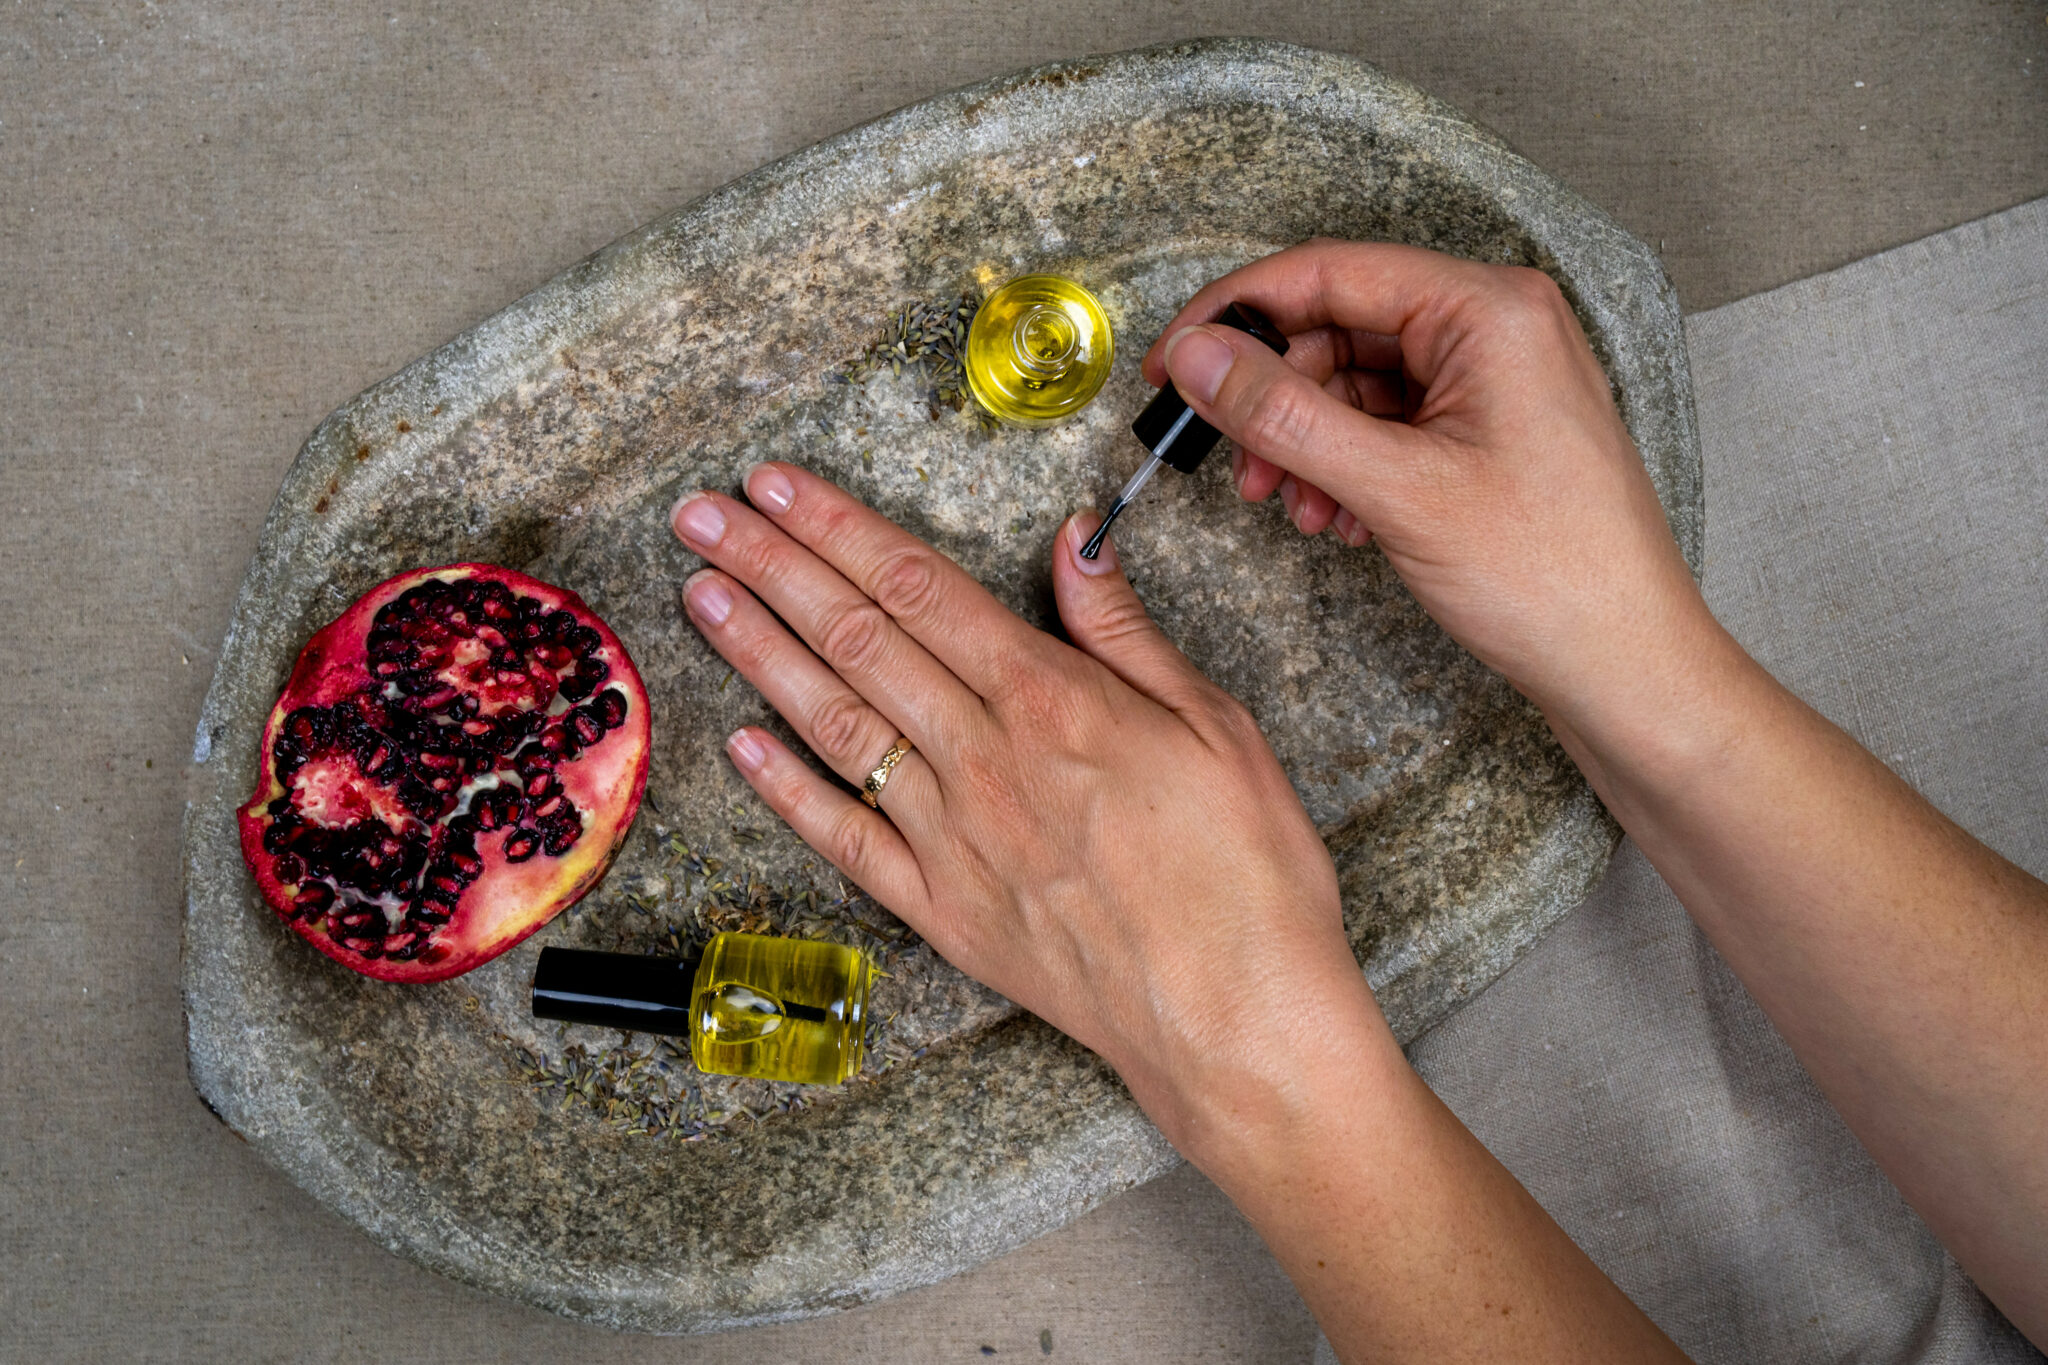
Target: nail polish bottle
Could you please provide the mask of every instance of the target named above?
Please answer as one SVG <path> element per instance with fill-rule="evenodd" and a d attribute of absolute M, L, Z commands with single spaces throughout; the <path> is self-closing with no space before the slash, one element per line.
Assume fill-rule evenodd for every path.
<path fill-rule="evenodd" d="M 538 1018 L 687 1037 L 694 1065 L 708 1073 L 825 1085 L 840 1083 L 859 1072 L 864 1056 L 867 994 L 875 970 L 864 953 L 839 944 L 741 933 L 720 933 L 698 953 L 681 959 L 547 947 L 541 951 L 532 987 L 532 1012 Z"/>
<path fill-rule="evenodd" d="M 1098 395 L 1109 373 L 1114 355 L 1113 335 L 1106 313 L 1094 295 L 1075 281 L 1057 275 L 1037 274 L 1015 278 L 995 290 L 974 313 L 961 363 L 971 394 L 982 407 L 1004 424 L 1027 427 L 1050 426 L 1070 416 Z"/>

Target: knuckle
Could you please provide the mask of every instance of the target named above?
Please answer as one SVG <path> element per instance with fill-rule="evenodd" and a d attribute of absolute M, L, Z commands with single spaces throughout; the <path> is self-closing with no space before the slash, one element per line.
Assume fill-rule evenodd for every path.
<path fill-rule="evenodd" d="M 870 861 L 874 840 L 874 831 L 860 809 L 849 809 L 842 812 L 829 829 L 824 852 L 838 866 L 850 870 L 865 866 Z"/>
<path fill-rule="evenodd" d="M 1211 686 L 1193 707 L 1200 720 L 1198 728 L 1207 732 L 1213 739 L 1236 746 L 1253 745 L 1264 746 L 1265 739 L 1251 710 L 1233 695 Z"/>
<path fill-rule="evenodd" d="M 821 627 L 819 642 L 824 657 L 836 668 L 868 669 L 877 663 L 886 648 L 892 626 L 889 616 L 872 601 L 865 600 L 844 607 L 830 616 Z"/>
<path fill-rule="evenodd" d="M 860 747 L 868 729 L 869 711 L 865 703 L 850 694 L 835 694 L 821 703 L 808 719 L 813 748 L 828 760 L 837 763 L 855 763 L 861 760 Z"/>
<path fill-rule="evenodd" d="M 1106 643 L 1116 643 L 1149 636 L 1156 632 L 1156 628 L 1142 601 L 1133 594 L 1100 607 L 1090 622 L 1090 634 Z"/>
<path fill-rule="evenodd" d="M 997 675 L 992 679 L 985 695 L 988 701 L 998 705 L 1006 718 L 1029 716 L 1042 709 L 1046 690 L 1039 668 L 1031 661 L 1013 658 L 999 662 Z"/>
<path fill-rule="evenodd" d="M 811 798 L 810 782 L 811 774 L 801 765 L 777 764 L 772 770 L 763 794 L 772 808 L 787 817 L 800 813 Z"/>
<path fill-rule="evenodd" d="M 937 609 L 942 593 L 942 575 L 932 552 L 920 548 L 901 551 L 889 557 L 875 575 L 873 597 L 885 612 L 898 619 L 911 620 L 929 617 Z"/>
<path fill-rule="evenodd" d="M 1058 688 L 1047 686 L 1042 678 L 1033 677 L 1019 683 L 1011 690 L 1006 707 L 1007 719 L 1022 731 L 1043 739 L 1062 735 L 1066 729 L 1070 709 Z"/>
<path fill-rule="evenodd" d="M 735 576 L 749 583 L 769 582 L 783 575 L 789 567 L 791 545 L 779 535 L 737 534 L 727 531 L 726 548 L 732 559 L 731 570 Z"/>
<path fill-rule="evenodd" d="M 1264 745 L 1265 738 L 1256 718 L 1249 708 L 1235 697 L 1225 693 L 1219 693 L 1216 702 L 1217 719 L 1222 728 L 1234 738 L 1241 741 Z"/>
<path fill-rule="evenodd" d="M 1562 321 L 1573 316 L 1556 283 L 1541 271 L 1526 267 L 1496 267 L 1501 273 L 1498 291 L 1484 297 L 1484 327 L 1480 342 L 1490 354 L 1521 359 L 1534 359 L 1555 353 Z"/>
<path fill-rule="evenodd" d="M 1530 267 L 1510 267 L 1508 271 L 1510 311 L 1529 332 L 1548 331 L 1562 318 L 1571 315 L 1570 307 L 1556 281 L 1543 271 Z"/>
<path fill-rule="evenodd" d="M 857 513 L 838 498 L 812 499 L 810 525 L 807 539 L 818 545 L 843 545 L 854 535 L 857 523 Z"/>
<path fill-rule="evenodd" d="M 1007 826 L 1022 818 L 1022 803 L 1011 765 L 996 762 L 984 753 L 968 751 L 957 756 L 948 774 L 948 788 L 961 792 L 965 806 L 993 819 L 998 826 Z"/>
<path fill-rule="evenodd" d="M 1506 268 L 1519 296 L 1532 303 L 1547 303 L 1561 299 L 1562 295 L 1554 279 L 1546 273 L 1533 267 L 1518 266 Z"/>
<path fill-rule="evenodd" d="M 1045 687 L 1049 672 L 1057 671 L 1060 663 L 1055 651 L 1048 651 L 1038 647 L 1045 642 L 1041 639 L 1033 639 L 1021 647 L 999 652 L 988 659 L 989 675 L 981 689 L 984 702 L 1005 709 L 1014 697 Z"/>
<path fill-rule="evenodd" d="M 1270 452 L 1281 453 L 1301 450 L 1310 444 L 1316 427 L 1317 413 L 1312 391 L 1305 382 L 1297 383 L 1283 378 L 1270 382 L 1249 397 L 1243 423 L 1244 443 L 1256 453 Z"/>
<path fill-rule="evenodd" d="M 1076 705 L 1074 680 L 1069 670 L 1056 661 L 1035 660 L 1013 662 L 1003 678 L 999 703 L 1005 724 L 1040 740 L 1064 738 L 1072 728 Z"/>

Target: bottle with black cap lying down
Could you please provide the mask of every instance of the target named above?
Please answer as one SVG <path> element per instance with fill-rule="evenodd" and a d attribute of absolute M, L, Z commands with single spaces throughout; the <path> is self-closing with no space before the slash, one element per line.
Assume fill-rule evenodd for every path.
<path fill-rule="evenodd" d="M 1143 488 L 1163 462 L 1184 474 L 1192 473 L 1221 438 L 1220 432 L 1197 416 L 1169 380 L 1132 423 L 1132 432 L 1151 454 L 1120 492 L 1091 538 L 1080 552 L 1083 558 L 1095 560 L 1112 524 Z M 1289 348 L 1289 340 L 1261 310 L 1239 301 L 1228 306 L 1213 322 L 1243 331 L 1283 356 Z"/>
<path fill-rule="evenodd" d="M 538 1018 L 687 1037 L 694 1064 L 704 1072 L 812 1084 L 838 1084 L 859 1072 L 864 1055 L 867 997 L 874 970 L 865 953 L 835 943 L 721 932 L 698 953 L 680 959 L 549 947 L 542 949 L 532 987 L 532 1011 Z"/>

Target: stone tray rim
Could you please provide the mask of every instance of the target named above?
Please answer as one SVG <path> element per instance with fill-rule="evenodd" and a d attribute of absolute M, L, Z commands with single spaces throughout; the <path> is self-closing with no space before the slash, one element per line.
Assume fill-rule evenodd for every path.
<path fill-rule="evenodd" d="M 1641 335 L 1652 365 L 1636 379 L 1675 397 L 1661 436 L 1688 456 L 1664 495 L 1680 544 L 1697 575 L 1702 547 L 1697 442 L 1675 292 L 1648 246 L 1450 106 L 1358 59 L 1260 39 L 1205 39 L 1051 63 L 979 83 L 894 111 L 753 171 L 628 233 L 339 407 L 316 427 L 287 471 L 240 589 L 194 740 L 194 789 L 182 831 L 185 911 L 183 978 L 190 1076 L 217 1116 L 319 1200 L 390 1249 L 452 1278 L 571 1316 L 642 1331 L 695 1332 L 809 1316 L 955 1273 L 1054 1229 L 1112 1194 L 1172 1169 L 1179 1159 L 1150 1126 L 1107 1115 L 1095 1131 L 1071 1133 L 1064 1156 L 1088 1173 L 1076 1202 L 1057 1209 L 983 1185 L 975 1201 L 996 1213 L 971 1227 L 940 1210 L 916 1240 L 928 1264 L 907 1281 L 871 1272 L 782 1311 L 734 1314 L 691 1294 L 688 1280 L 652 1274 L 632 1293 L 521 1248 L 497 1244 L 447 1211 L 429 1227 L 388 1216 L 399 1205 L 338 1174 L 375 1171 L 381 1181 L 419 1181 L 383 1162 L 365 1135 L 319 1129 L 295 1090 L 239 1052 L 260 1025 L 208 980 L 201 952 L 208 910 L 226 896 L 244 910 L 239 850 L 221 847 L 220 830 L 232 828 L 240 771 L 208 760 L 234 728 L 233 696 L 296 650 L 262 609 L 293 561 L 322 531 L 301 515 L 359 431 L 390 430 L 399 414 L 414 414 L 415 428 L 386 442 L 360 472 L 387 485 L 404 474 L 408 442 L 424 449 L 588 333 L 710 256 L 747 252 L 803 211 L 804 180 L 858 158 L 880 158 L 897 181 L 915 181 L 921 155 L 951 162 L 1007 145 L 1009 123 L 1089 82 L 1170 84 L 1179 103 L 1278 102 L 1374 123 L 1394 142 L 1476 163 L 1509 218 L 1546 248 L 1559 245 L 1563 229 L 1596 239 L 1650 295 L 1651 325 L 1618 316 L 1595 291 L 1573 302 L 1612 328 Z M 1586 264 L 1589 248 L 1559 251 L 1560 268 Z M 1517 956 L 1566 905 L 1511 947 Z M 930 134 L 964 129 L 964 141 L 944 146 Z"/>

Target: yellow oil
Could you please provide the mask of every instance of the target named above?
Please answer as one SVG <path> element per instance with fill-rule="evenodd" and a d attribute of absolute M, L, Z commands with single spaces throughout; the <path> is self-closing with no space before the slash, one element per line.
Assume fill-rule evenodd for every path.
<path fill-rule="evenodd" d="M 1095 296 L 1076 282 L 1057 275 L 1037 274 L 1011 280 L 993 292 L 974 315 L 962 364 L 970 391 L 983 408 L 1005 424 L 1028 427 L 1048 426 L 1072 415 L 1096 396 L 1109 374 L 1115 352 L 1108 316 Z"/>
<path fill-rule="evenodd" d="M 813 1084 L 838 1084 L 859 1072 L 864 1053 L 865 1007 L 873 969 L 864 953 L 833 943 L 724 932 L 710 940 L 693 981 L 689 1036 L 693 1061 L 704 1072 Z"/>

